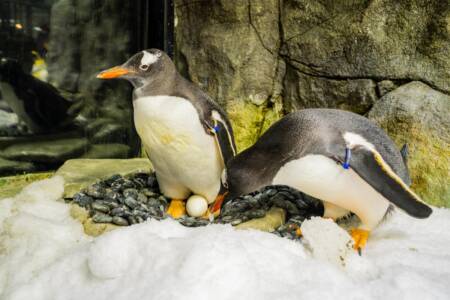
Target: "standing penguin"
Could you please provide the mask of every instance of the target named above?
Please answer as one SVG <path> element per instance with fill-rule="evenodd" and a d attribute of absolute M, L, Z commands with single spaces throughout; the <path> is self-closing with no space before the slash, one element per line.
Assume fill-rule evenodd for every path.
<path fill-rule="evenodd" d="M 257 190 L 263 186 L 280 184 L 291 186 L 324 202 L 324 216 L 336 219 L 352 212 L 360 218 L 361 224 L 358 228 L 351 231 L 355 249 L 359 250 L 365 246 L 370 231 L 380 223 L 393 205 L 403 210 L 410 215 L 417 218 L 427 218 L 433 211 L 409 188 L 410 180 L 406 167 L 400 153 L 385 132 L 367 119 L 354 113 L 331 109 L 305 109 L 288 115 L 270 127 L 255 144 L 232 159 L 228 164 L 223 179 L 229 190 L 229 199 Z"/>
<path fill-rule="evenodd" d="M 184 200 L 192 193 L 204 197 L 210 205 L 216 200 L 216 195 L 219 200 L 224 196 L 219 194 L 221 187 L 220 177 L 226 163 L 236 153 L 232 128 L 225 114 L 219 106 L 214 102 L 199 88 L 182 77 L 177 71 L 172 61 L 164 52 L 157 49 L 149 49 L 137 53 L 122 65 L 101 72 L 97 77 L 102 79 L 123 78 L 131 82 L 134 87 L 133 95 L 134 123 L 148 156 L 152 163 L 162 192 L 172 200 L 167 212 L 175 218 L 180 217 L 185 214 L 185 207 Z"/>

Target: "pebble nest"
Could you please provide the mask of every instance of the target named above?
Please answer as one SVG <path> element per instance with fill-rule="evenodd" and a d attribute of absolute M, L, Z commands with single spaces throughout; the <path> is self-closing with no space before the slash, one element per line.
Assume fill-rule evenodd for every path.
<path fill-rule="evenodd" d="M 161 194 L 156 177 L 154 173 L 138 173 L 128 176 L 114 175 L 107 179 L 93 184 L 75 194 L 72 199 L 67 197 L 66 201 L 72 202 L 86 209 L 94 223 L 110 223 L 121 226 L 127 226 L 143 222 L 149 219 L 161 220 L 170 217 L 166 212 L 170 199 Z M 212 223 L 237 225 L 252 219 L 264 217 L 272 207 L 284 208 L 287 213 L 287 222 L 272 233 L 279 236 L 294 239 L 298 238 L 296 231 L 304 220 L 310 217 L 323 215 L 323 207 L 322 202 L 287 186 L 278 185 L 265 187 L 257 191 L 226 202 L 222 207 L 220 216 L 211 220 L 186 216 L 175 220 L 185 226 L 192 227 L 205 226 Z"/>

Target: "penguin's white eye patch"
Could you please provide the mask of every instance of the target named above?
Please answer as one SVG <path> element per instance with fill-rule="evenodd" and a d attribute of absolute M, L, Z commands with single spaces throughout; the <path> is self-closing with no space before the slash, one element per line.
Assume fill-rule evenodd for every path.
<path fill-rule="evenodd" d="M 161 55 L 160 53 L 153 54 L 146 51 L 143 51 L 143 55 L 141 59 L 141 65 L 150 65 L 154 63 L 158 60 Z"/>
<path fill-rule="evenodd" d="M 148 70 L 149 66 L 150 65 L 144 64 L 142 66 L 141 64 L 139 68 L 144 71 Z"/>

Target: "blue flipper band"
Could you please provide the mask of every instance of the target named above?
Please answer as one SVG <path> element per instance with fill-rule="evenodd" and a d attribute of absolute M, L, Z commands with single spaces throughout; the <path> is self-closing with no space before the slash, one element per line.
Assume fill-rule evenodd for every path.
<path fill-rule="evenodd" d="M 345 160 L 343 164 L 343 168 L 345 169 L 349 169 L 350 165 L 351 152 L 350 148 L 346 148 L 345 151 Z"/>
<path fill-rule="evenodd" d="M 215 125 L 213 128 L 213 132 L 216 133 L 219 131 L 219 125 Z"/>

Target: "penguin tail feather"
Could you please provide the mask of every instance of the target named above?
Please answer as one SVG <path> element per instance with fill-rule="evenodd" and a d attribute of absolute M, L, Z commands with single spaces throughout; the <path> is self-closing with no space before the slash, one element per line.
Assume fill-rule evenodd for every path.
<path fill-rule="evenodd" d="M 351 168 L 370 185 L 394 205 L 411 216 L 418 218 L 427 218 L 432 213 L 432 209 L 421 200 L 421 198 L 411 190 L 408 186 L 392 169 L 384 160 L 379 152 L 374 149 L 370 149 L 360 146 L 353 149 Z"/>

